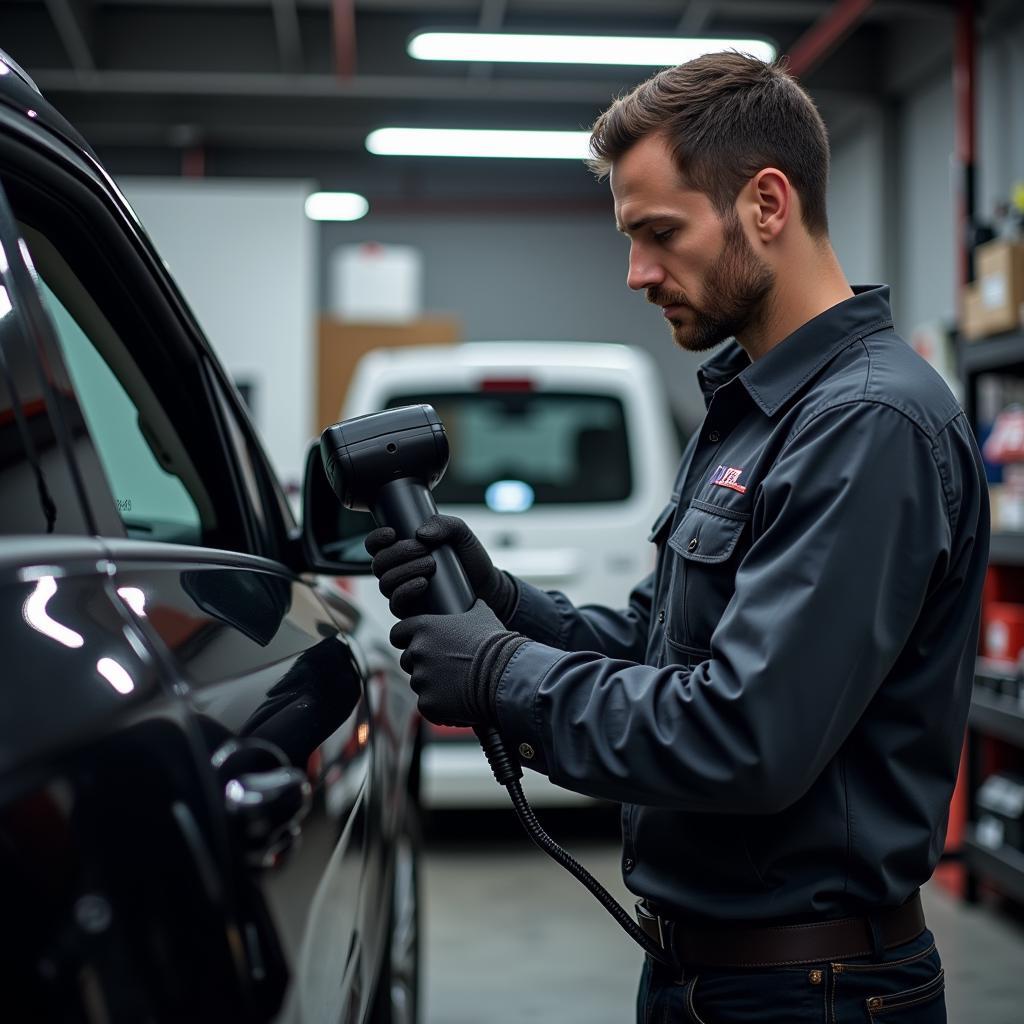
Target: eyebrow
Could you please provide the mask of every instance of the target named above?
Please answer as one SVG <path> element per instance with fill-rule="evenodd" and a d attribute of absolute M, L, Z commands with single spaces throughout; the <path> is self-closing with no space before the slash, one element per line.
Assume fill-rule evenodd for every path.
<path fill-rule="evenodd" d="M 626 234 L 636 231 L 655 221 L 664 220 L 677 220 L 676 215 L 665 213 L 657 213 L 642 217 L 624 226 L 618 223 L 616 225 L 617 230 L 621 233 Z"/>

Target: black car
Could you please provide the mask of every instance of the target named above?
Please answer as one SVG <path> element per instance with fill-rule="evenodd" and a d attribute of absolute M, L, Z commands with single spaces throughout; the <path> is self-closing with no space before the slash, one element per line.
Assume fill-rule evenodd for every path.
<path fill-rule="evenodd" d="M 313 449 L 303 495 L 306 533 L 300 532 L 236 393 L 135 217 L 85 141 L 43 98 L 14 62 L 0 54 L 0 696 L 0 1020 L 15 1022 L 344 1022 L 416 1020 L 418 962 L 417 797 L 420 724 L 406 679 L 382 637 L 375 638 L 330 578 L 357 571 L 330 541 L 337 508 Z"/>

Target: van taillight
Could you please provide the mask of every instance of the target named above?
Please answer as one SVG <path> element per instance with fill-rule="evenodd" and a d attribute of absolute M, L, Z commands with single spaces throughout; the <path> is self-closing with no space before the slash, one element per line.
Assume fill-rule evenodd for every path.
<path fill-rule="evenodd" d="M 482 380 L 479 385 L 479 390 L 483 392 L 530 392 L 534 390 L 534 381 L 527 378 L 488 378 Z"/>

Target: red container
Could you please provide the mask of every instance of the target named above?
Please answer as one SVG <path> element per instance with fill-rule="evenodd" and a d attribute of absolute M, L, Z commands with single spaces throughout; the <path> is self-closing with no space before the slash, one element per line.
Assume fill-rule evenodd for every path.
<path fill-rule="evenodd" d="M 993 601 L 987 604 L 984 611 L 982 648 L 984 656 L 1010 663 L 1016 663 L 1024 648 L 1024 604 L 1019 604 Z"/>

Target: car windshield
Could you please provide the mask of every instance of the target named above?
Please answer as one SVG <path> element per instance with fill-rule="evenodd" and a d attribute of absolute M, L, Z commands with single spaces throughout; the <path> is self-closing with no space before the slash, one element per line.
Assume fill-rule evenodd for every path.
<path fill-rule="evenodd" d="M 537 392 L 524 387 L 503 389 L 499 386 L 476 392 L 412 392 L 391 396 L 386 408 L 422 403 L 433 405 L 445 425 L 451 448 L 450 467 L 434 491 L 438 505 L 484 505 L 496 511 L 522 511 L 539 504 L 616 502 L 629 498 L 633 487 L 623 404 L 613 396 L 575 393 Z"/>

